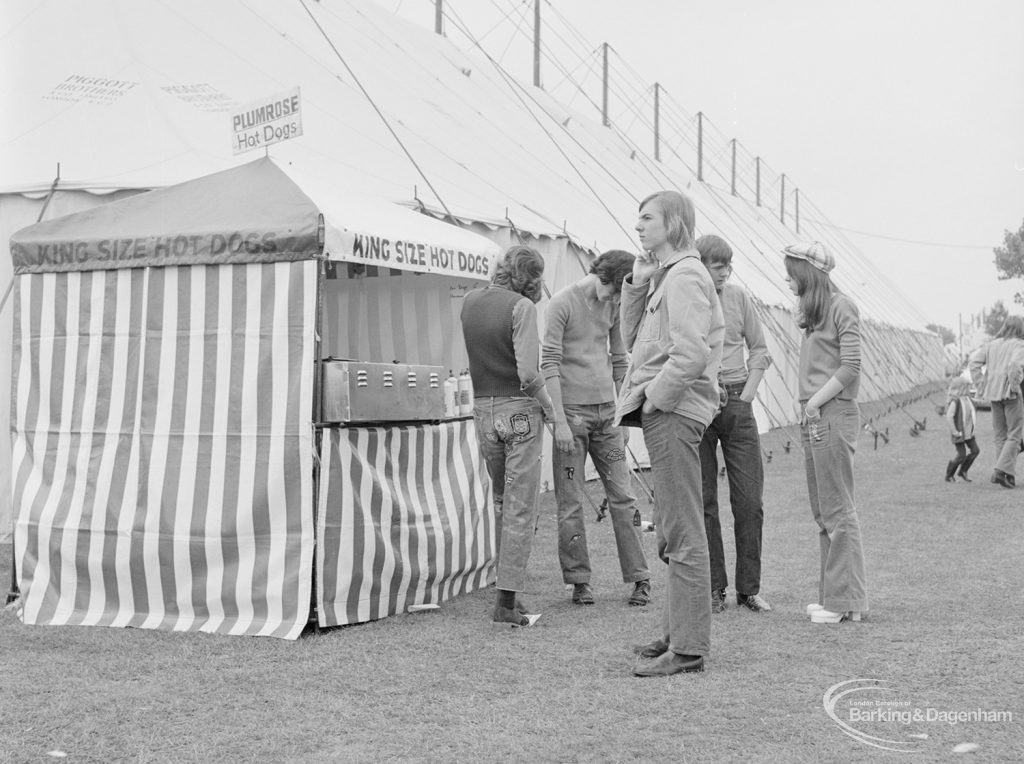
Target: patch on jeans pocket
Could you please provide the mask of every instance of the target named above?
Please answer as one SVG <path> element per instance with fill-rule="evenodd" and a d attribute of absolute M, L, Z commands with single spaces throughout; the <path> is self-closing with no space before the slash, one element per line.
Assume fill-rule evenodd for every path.
<path fill-rule="evenodd" d="M 625 450 L 617 448 L 612 448 L 607 452 L 606 457 L 607 461 L 611 462 L 623 460 L 625 459 Z"/>
<path fill-rule="evenodd" d="M 515 435 L 522 436 L 530 434 L 531 430 L 531 424 L 529 415 L 524 413 L 515 413 L 510 418 L 510 424 L 512 431 Z"/>
<path fill-rule="evenodd" d="M 808 433 L 812 446 L 820 448 L 828 448 L 831 438 L 831 422 L 819 420 L 808 425 Z"/>

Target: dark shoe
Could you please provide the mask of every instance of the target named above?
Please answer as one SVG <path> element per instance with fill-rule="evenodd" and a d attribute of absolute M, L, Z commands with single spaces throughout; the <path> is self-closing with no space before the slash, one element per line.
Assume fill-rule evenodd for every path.
<path fill-rule="evenodd" d="M 966 473 L 961 473 L 957 475 L 961 481 L 969 483 L 973 481 L 968 477 Z"/>
<path fill-rule="evenodd" d="M 649 580 L 642 580 L 636 582 L 632 593 L 628 600 L 629 606 L 645 606 L 649 604 L 651 600 L 651 588 Z"/>
<path fill-rule="evenodd" d="M 953 476 L 947 475 L 945 478 L 945 482 L 949 482 L 951 483 L 955 482 L 955 480 Z"/>
<path fill-rule="evenodd" d="M 726 589 L 722 588 L 723 589 L 712 590 L 712 613 L 721 613 L 727 608 L 726 595 Z"/>
<path fill-rule="evenodd" d="M 668 651 L 669 647 L 668 641 L 664 639 L 659 639 L 650 643 L 642 645 L 634 645 L 633 652 L 643 658 L 656 658 L 662 655 Z"/>
<path fill-rule="evenodd" d="M 492 624 L 496 626 L 513 627 L 525 627 L 533 625 L 540 616 L 528 616 L 519 612 L 517 609 L 506 608 L 496 605 L 493 612 L 492 619 Z"/>
<path fill-rule="evenodd" d="M 572 597 L 572 603 L 578 605 L 591 605 L 595 604 L 594 591 L 589 583 L 578 583 L 574 585 Z"/>
<path fill-rule="evenodd" d="M 1013 477 L 1007 473 L 1000 470 L 995 470 L 992 475 L 991 482 L 998 484 L 1006 488 L 1010 488 L 1011 489 L 1015 487 L 1015 482 Z"/>
<path fill-rule="evenodd" d="M 737 605 L 745 607 L 754 612 L 768 612 L 772 609 L 769 603 L 762 597 L 759 594 L 747 595 L 737 593 Z"/>
<path fill-rule="evenodd" d="M 633 672 L 634 676 L 643 677 L 668 676 L 680 673 L 691 673 L 704 671 L 704 660 L 702 656 L 683 655 L 670 652 L 666 652 L 652 661 L 639 663 L 634 667 Z"/>

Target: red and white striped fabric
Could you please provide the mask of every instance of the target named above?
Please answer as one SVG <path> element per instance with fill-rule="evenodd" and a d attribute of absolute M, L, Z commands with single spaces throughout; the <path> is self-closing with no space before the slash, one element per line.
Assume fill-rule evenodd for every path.
<path fill-rule="evenodd" d="M 404 610 L 410 605 L 441 602 L 494 581 L 495 519 L 471 419 L 430 424 L 388 427 L 336 428 L 324 431 L 318 516 L 317 577 L 318 620 L 321 626 L 343 625 L 378 619 Z"/>
<path fill-rule="evenodd" d="M 463 294 L 481 283 L 430 274 L 412 274 L 392 275 L 382 270 L 377 276 L 358 279 L 329 279 L 324 282 L 322 324 L 324 346 L 336 357 L 387 363 L 400 359 L 402 363 L 442 366 L 445 372 L 452 370 L 457 374 L 468 365 L 459 316 Z"/>
<path fill-rule="evenodd" d="M 18 276 L 15 303 L 12 424 L 16 555 L 25 623 L 109 625 L 296 638 L 308 621 L 313 558 L 312 403 L 317 262 L 122 269 Z"/>

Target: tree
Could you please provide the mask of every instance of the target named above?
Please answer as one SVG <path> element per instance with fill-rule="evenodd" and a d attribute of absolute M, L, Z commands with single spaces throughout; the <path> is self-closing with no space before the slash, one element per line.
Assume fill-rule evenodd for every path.
<path fill-rule="evenodd" d="M 1004 245 L 994 249 L 997 277 L 1001 280 L 1005 280 L 1024 277 L 1024 222 L 1022 222 L 1020 229 L 1014 233 L 1008 230 L 1004 232 Z M 1014 302 L 1024 305 L 1024 293 L 1019 292 L 1014 295 Z"/>
<path fill-rule="evenodd" d="M 939 335 L 944 346 L 956 342 L 956 334 L 949 328 L 935 324 L 927 324 L 924 328 Z"/>
<path fill-rule="evenodd" d="M 985 330 L 988 335 L 995 336 L 1002 326 L 1009 313 L 1001 300 L 997 300 L 993 306 L 988 312 L 985 317 Z"/>

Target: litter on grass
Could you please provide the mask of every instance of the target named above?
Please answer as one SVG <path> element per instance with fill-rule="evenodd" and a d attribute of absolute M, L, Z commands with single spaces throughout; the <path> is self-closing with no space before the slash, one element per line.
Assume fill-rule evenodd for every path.
<path fill-rule="evenodd" d="M 428 603 L 426 604 L 410 605 L 407 610 L 411 613 L 421 612 L 428 611 L 437 610 L 441 607 L 437 604 L 432 604 Z"/>

